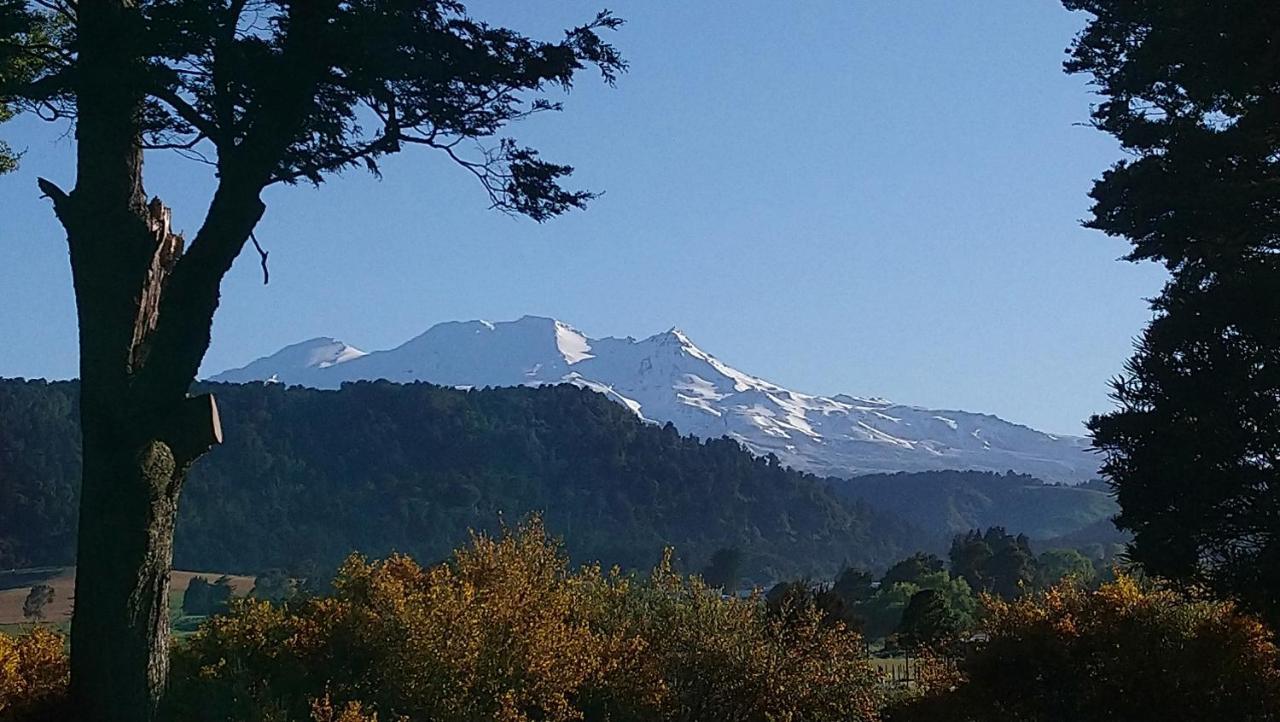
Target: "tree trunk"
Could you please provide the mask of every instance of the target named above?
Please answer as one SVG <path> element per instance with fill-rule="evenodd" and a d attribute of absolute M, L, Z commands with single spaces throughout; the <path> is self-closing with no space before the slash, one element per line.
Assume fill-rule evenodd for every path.
<path fill-rule="evenodd" d="M 86 720 L 153 720 L 167 683 L 169 632 L 168 603 L 169 579 L 177 496 L 182 477 L 170 448 L 161 439 L 148 439 L 116 426 L 113 410 L 97 409 L 87 402 L 82 410 L 84 461 L 72 640 L 72 693 L 76 713 Z"/>
<path fill-rule="evenodd" d="M 137 41 L 145 36 L 134 0 L 84 0 L 77 4 L 76 121 L 77 173 L 75 189 L 68 195 L 47 180 L 39 180 L 67 233 L 79 324 L 83 461 L 76 583 L 71 636 L 71 693 L 75 719 L 90 722 L 148 722 L 156 717 L 167 682 L 169 641 L 168 592 L 177 504 L 182 482 L 191 463 L 222 438 L 212 397 L 187 397 L 208 344 L 221 281 L 265 209 L 258 196 L 269 175 L 269 165 L 250 166 L 248 171 L 219 166 L 219 187 L 190 251 L 184 255 L 183 238 L 171 232 L 169 212 L 157 198 L 147 204 L 142 181 L 142 121 L 147 70 Z"/>
<path fill-rule="evenodd" d="M 80 322 L 83 463 L 74 615 L 71 634 L 72 697 L 79 720 L 154 720 L 167 681 L 169 634 L 168 590 L 177 499 L 187 467 L 219 436 L 215 411 L 205 401 L 206 417 L 191 413 L 201 402 L 188 399 L 183 391 L 146 391 L 138 381 L 147 363 L 164 364 L 164 358 L 146 358 L 166 284 L 182 249 L 182 238 L 169 232 L 168 211 L 156 200 L 139 216 L 113 226 L 76 208 L 76 195 L 64 200 L 59 213 L 68 227 Z M 150 257 L 129 252 L 149 245 Z"/>
<path fill-rule="evenodd" d="M 57 215 L 67 231 L 79 323 L 83 460 L 76 582 L 71 639 L 71 695 L 75 718 L 92 722 L 154 719 L 167 680 L 169 635 L 168 590 L 177 494 L 189 460 L 175 456 L 163 418 L 166 408 L 175 419 L 186 389 L 169 398 L 140 393 L 136 386 L 169 272 L 181 253 L 182 239 L 170 233 L 166 210 L 156 200 L 148 208 L 142 186 L 141 114 L 142 98 L 135 14 L 130 0 L 97 0 L 78 4 L 79 72 L 77 79 L 77 183 L 69 196 L 42 179 L 41 188 L 52 198 Z"/>
<path fill-rule="evenodd" d="M 82 102 L 78 132 L 80 161 L 76 190 L 69 196 L 44 179 L 40 183 L 67 231 L 79 324 L 83 459 L 76 584 L 71 636 L 71 691 L 76 719 L 91 722 L 155 720 L 167 683 L 169 643 L 168 591 L 175 520 L 180 487 L 191 464 L 222 438 L 213 398 L 187 396 L 207 347 L 222 278 L 265 209 L 258 196 L 260 185 L 226 183 L 225 176 L 191 252 L 184 255 L 182 237 L 171 232 L 169 210 L 157 199 L 142 203 L 141 150 L 135 134 L 112 133 L 111 123 L 91 122 Z"/>

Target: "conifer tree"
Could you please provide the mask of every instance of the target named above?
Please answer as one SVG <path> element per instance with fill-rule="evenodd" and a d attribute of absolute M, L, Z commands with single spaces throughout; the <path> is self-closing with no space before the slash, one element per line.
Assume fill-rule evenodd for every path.
<path fill-rule="evenodd" d="M 1089 421 L 1094 443 L 1107 454 L 1103 471 L 1115 488 L 1122 511 L 1116 523 L 1135 534 L 1129 554 L 1150 572 L 1241 601 L 1280 622 L 1280 403 L 1280 147 L 1280 5 L 1263 0 L 1211 4 L 1192 0 L 1064 0 L 1065 7 L 1092 15 L 1070 49 L 1066 70 L 1090 75 L 1102 99 L 1092 110 L 1093 125 L 1117 139 L 1128 156 L 1103 173 L 1092 188 L 1093 209 L 1085 225 L 1130 240 L 1129 261 L 1159 261 L 1172 277 L 1152 306 L 1156 317 L 1142 335 L 1124 373 L 1112 383 L 1118 409 Z"/>

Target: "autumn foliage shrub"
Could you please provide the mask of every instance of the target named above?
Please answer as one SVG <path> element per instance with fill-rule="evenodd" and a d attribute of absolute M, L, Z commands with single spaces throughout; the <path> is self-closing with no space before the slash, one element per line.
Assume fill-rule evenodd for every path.
<path fill-rule="evenodd" d="M 596 610 L 596 625 L 622 637 L 640 640 L 640 653 L 630 667 L 629 678 L 642 681 L 638 689 L 608 687 L 591 692 L 610 701 L 587 718 L 641 720 L 876 720 L 882 700 L 879 676 L 869 662 L 860 636 L 840 622 L 831 623 L 817 605 L 801 602 L 784 614 L 771 614 L 759 596 L 746 599 L 724 598 L 697 578 L 687 578 L 673 572 L 669 553 L 654 570 L 647 583 L 640 584 L 615 576 L 587 586 L 589 592 L 601 595 L 587 605 Z M 651 702 L 647 707 L 630 703 L 636 701 Z"/>
<path fill-rule="evenodd" d="M 63 636 L 40 626 L 23 635 L 14 637 L 0 633 L 0 720 L 17 720 L 54 719 L 65 699 L 69 669 Z"/>
<path fill-rule="evenodd" d="M 766 722 L 873 721 L 883 713 L 893 722 L 1132 722 L 1140 720 L 1261 722 L 1280 719 L 1280 654 L 1266 627 L 1229 604 L 1201 602 L 1124 577 L 1093 592 L 1067 584 L 1012 601 L 986 597 L 982 634 L 959 659 L 923 654 L 917 663 L 914 689 L 884 712 L 884 686 L 865 656 L 860 638 L 811 603 L 771 613 L 760 598 L 727 599 L 698 580 L 675 573 L 667 556 L 646 578 L 588 567 L 574 571 L 537 521 L 497 539 L 480 536 L 446 563 L 425 569 L 403 555 L 372 563 L 353 556 L 338 573 L 332 595 L 277 604 L 241 599 L 175 647 L 169 718 L 186 722 L 346 722 L 453 721 Z M 18 637 L 0 636 L 0 720 L 64 720 L 67 665 L 63 637 L 42 627 Z"/>
<path fill-rule="evenodd" d="M 940 676 L 923 696 L 888 715 L 895 722 L 1128 722 L 1152 720 L 1167 722 L 1226 720 L 1237 722 L 1280 720 L 1280 655 L 1270 632 L 1256 619 L 1237 610 L 1232 604 L 1197 601 L 1123 577 L 1092 592 L 1066 582 L 1044 592 L 1009 601 L 986 596 L 985 641 L 977 644 L 959 664 L 957 674 Z"/>
<path fill-rule="evenodd" d="M 339 570 L 331 596 L 276 605 L 254 600 L 237 601 L 229 615 L 212 618 L 175 652 L 171 711 L 176 719 L 345 722 L 412 720 L 498 720 L 506 722 L 577 720 L 875 720 L 880 702 L 878 678 L 862 652 L 860 637 L 841 626 L 821 625 L 817 613 L 795 615 L 785 623 L 768 615 L 759 599 L 726 599 L 696 580 L 675 574 L 666 560 L 646 580 L 590 567 L 573 571 L 536 521 L 496 540 L 480 536 L 446 563 L 425 569 L 403 555 L 372 563 L 354 556 Z"/>

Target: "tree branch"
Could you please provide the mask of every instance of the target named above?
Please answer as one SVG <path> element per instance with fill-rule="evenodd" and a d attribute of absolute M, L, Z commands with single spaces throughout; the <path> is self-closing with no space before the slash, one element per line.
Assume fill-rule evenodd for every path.
<path fill-rule="evenodd" d="M 149 360 L 136 379 L 144 393 L 183 394 L 196 374 L 209 344 L 213 315 L 219 303 L 221 281 L 244 246 L 265 209 L 258 195 L 261 186 L 232 177 L 224 177 L 215 193 L 204 222 L 185 254 L 178 259 L 161 300 L 156 327 L 150 337 Z"/>
<path fill-rule="evenodd" d="M 328 158 L 323 161 L 305 165 L 288 174 L 273 176 L 268 183 L 288 183 L 303 178 L 311 178 L 322 172 L 337 170 L 362 158 L 368 158 L 381 152 L 394 150 L 402 139 L 397 133 L 395 136 L 389 135 L 383 135 L 368 143 L 354 147 L 346 153 Z"/>
<path fill-rule="evenodd" d="M 182 120 L 194 127 L 201 135 L 210 139 L 217 145 L 221 146 L 221 133 L 217 124 L 213 121 L 200 114 L 198 110 L 170 88 L 161 86 L 151 89 L 151 95 L 172 108 Z"/>
<path fill-rule="evenodd" d="M 138 383 L 153 393 L 184 393 L 197 372 L 209 345 L 213 316 L 219 304 L 221 281 L 248 240 L 266 208 L 259 195 L 268 182 L 274 160 L 284 153 L 307 112 L 324 67 L 316 46 L 320 41 L 318 30 L 335 4 L 324 3 L 290 5 L 291 27 L 282 62 L 295 72 L 287 74 L 288 85 L 267 96 L 257 112 L 264 122 L 255 125 L 256 134 L 246 137 L 235 153 L 220 153 L 220 181 L 203 222 L 187 252 L 178 261 L 161 304 L 157 327 L 152 335 L 150 358 L 157 360 L 144 368 Z"/>
<path fill-rule="evenodd" d="M 42 197 L 48 197 L 52 202 L 55 213 L 60 219 L 65 221 L 64 212 L 70 199 L 69 195 L 54 183 L 42 177 L 36 179 L 38 187 L 42 193 Z"/>
<path fill-rule="evenodd" d="M 144 142 L 142 146 L 145 150 L 189 150 L 195 147 L 198 143 L 206 138 L 205 134 L 201 133 L 189 141 L 185 142 L 159 143 L 154 143 Z"/>
<path fill-rule="evenodd" d="M 269 281 L 269 277 L 268 260 L 269 252 L 264 250 L 257 239 L 255 234 L 251 230 L 249 237 L 260 256 L 260 261 L 263 274 L 263 281 L 264 285 L 268 285 Z"/>

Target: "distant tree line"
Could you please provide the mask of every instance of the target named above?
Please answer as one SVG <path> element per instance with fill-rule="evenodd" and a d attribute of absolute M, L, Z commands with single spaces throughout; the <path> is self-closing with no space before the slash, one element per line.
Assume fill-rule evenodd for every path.
<path fill-rule="evenodd" d="M 1049 549 L 1036 555 L 1026 535 L 1014 535 L 997 526 L 954 536 L 947 560 L 930 553 L 917 552 L 894 563 L 878 578 L 865 568 L 846 567 L 830 583 L 796 580 L 777 583 L 765 597 L 773 613 L 785 616 L 797 609 L 815 607 L 828 623 L 840 623 L 860 630 L 868 640 L 885 639 L 889 645 L 911 648 L 933 647 L 978 628 L 981 594 L 1010 601 L 1065 582 L 1087 588 L 1115 578 L 1107 560 L 1094 561 L 1075 549 Z"/>

